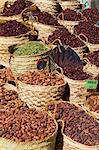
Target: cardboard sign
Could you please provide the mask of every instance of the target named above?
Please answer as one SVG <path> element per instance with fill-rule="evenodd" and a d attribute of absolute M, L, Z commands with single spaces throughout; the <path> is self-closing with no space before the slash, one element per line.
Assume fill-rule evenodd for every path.
<path fill-rule="evenodd" d="M 98 84 L 98 80 L 86 80 L 85 85 L 84 85 L 86 89 L 96 89 Z"/>

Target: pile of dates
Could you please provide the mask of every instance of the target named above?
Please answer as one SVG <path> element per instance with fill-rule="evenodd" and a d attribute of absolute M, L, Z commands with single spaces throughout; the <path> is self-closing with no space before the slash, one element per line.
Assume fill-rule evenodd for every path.
<path fill-rule="evenodd" d="M 82 13 L 78 13 L 74 10 L 68 9 L 66 9 L 62 11 L 59 15 L 59 19 L 62 20 L 63 19 L 69 21 L 79 21 L 83 19 L 82 15 L 80 14 Z M 62 13 L 63 15 L 64 18 L 62 18 Z"/>
<path fill-rule="evenodd" d="M 7 105 L 8 102 L 14 100 L 18 100 L 18 93 L 16 91 L 12 90 L 8 90 L 2 86 L 0 86 L 0 105 Z"/>
<path fill-rule="evenodd" d="M 30 32 L 30 29 L 26 27 L 26 26 L 21 23 L 16 21 L 17 20 L 12 20 L 14 21 L 8 21 L 5 23 L 0 24 L 0 36 L 19 36 L 17 35 L 26 34 L 29 30 Z"/>
<path fill-rule="evenodd" d="M 85 35 L 87 37 L 88 41 L 87 41 L 85 37 L 81 36 L 80 37 L 85 41 L 89 43 L 95 44 L 99 44 L 99 28 L 95 26 L 90 22 L 86 21 L 82 22 L 80 22 L 79 25 L 78 24 L 75 28 L 75 33 L 79 35 L 81 33 Z"/>
<path fill-rule="evenodd" d="M 1 69 L 0 67 L 0 85 L 4 84 L 6 81 L 6 69 L 4 68 Z"/>
<path fill-rule="evenodd" d="M 37 111 L 37 110 L 33 108 L 34 109 L 29 109 L 26 107 L 20 107 L 22 108 L 3 110 L 2 112 L 0 109 L 0 137 L 8 139 L 13 141 L 20 142 L 25 142 L 36 141 L 41 140 L 41 141 L 48 137 L 50 137 L 56 130 L 56 125 L 53 118 L 49 116 L 46 112 Z"/>
<path fill-rule="evenodd" d="M 59 119 L 64 121 L 64 126 L 63 133 L 70 138 L 75 141 L 83 144 L 86 145 L 90 146 L 99 145 L 99 124 L 96 120 L 95 121 L 93 117 L 87 114 L 84 110 L 79 107 L 78 107 L 73 104 L 68 103 L 66 102 L 62 102 L 62 101 L 60 102 L 55 104 L 55 107 L 54 104 L 53 105 L 53 109 L 55 108 L 55 110 L 54 111 L 56 120 L 60 120 Z M 52 106 L 51 104 L 49 104 L 48 108 L 50 111 L 50 105 L 51 105 L 51 109 L 52 111 Z"/>
<path fill-rule="evenodd" d="M 31 1 L 23 0 L 17 0 L 12 4 L 11 5 L 8 1 L 6 2 L 5 3 L 4 8 L 2 14 L 4 16 L 11 16 L 20 14 L 25 8 L 30 7 L 33 3 Z"/>
<path fill-rule="evenodd" d="M 99 50 L 92 53 L 89 53 L 87 56 L 87 57 L 90 62 L 98 67 L 99 67 Z"/>
<path fill-rule="evenodd" d="M 91 112 L 92 111 L 98 113 L 99 113 L 99 95 L 92 95 L 88 97 L 86 102 L 85 106 L 88 106 Z"/>
<path fill-rule="evenodd" d="M 48 41 L 49 43 L 53 43 L 53 41 L 55 45 L 56 44 L 59 44 L 59 42 L 54 42 L 56 40 L 59 39 L 63 45 L 68 45 L 72 47 L 72 48 L 83 47 L 85 45 L 79 38 L 74 35 L 70 33 L 69 32 L 66 28 L 60 28 L 62 29 L 58 29 L 54 31 L 50 36 L 49 34 Z"/>
<path fill-rule="evenodd" d="M 89 22 L 93 23 L 94 24 L 98 23 L 96 22 L 99 21 L 99 10 L 95 8 L 87 8 L 89 9 L 84 9 L 83 13 L 82 11 L 83 16 L 85 16 Z"/>
<path fill-rule="evenodd" d="M 45 70 L 46 71 L 40 71 L 28 72 L 24 74 L 22 74 L 18 77 L 18 81 L 19 80 L 27 84 L 36 85 L 38 85 L 49 86 L 47 85 L 51 86 L 60 85 L 64 84 L 64 82 L 63 78 L 57 75 L 58 74 L 50 73 L 49 71 Z"/>
<path fill-rule="evenodd" d="M 35 12 L 32 13 L 33 17 L 37 17 L 39 22 L 43 24 L 56 26 L 60 26 L 60 25 L 54 17 L 50 14 L 46 12 L 38 12 L 34 13 Z"/>

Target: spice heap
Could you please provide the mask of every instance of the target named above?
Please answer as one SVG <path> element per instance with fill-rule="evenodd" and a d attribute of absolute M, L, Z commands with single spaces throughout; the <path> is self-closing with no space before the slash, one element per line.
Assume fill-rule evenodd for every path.
<path fill-rule="evenodd" d="M 96 22 L 99 21 L 99 10 L 95 8 L 87 8 L 89 9 L 84 9 L 83 13 L 82 11 L 83 16 L 85 16 L 89 22 L 93 23 L 94 24 L 98 23 Z"/>
<path fill-rule="evenodd" d="M 54 19 L 52 15 L 47 13 L 48 12 L 39 12 L 37 13 L 33 13 L 32 15 L 37 17 L 39 22 L 43 24 L 57 26 L 59 26 L 59 24 L 55 18 Z"/>
<path fill-rule="evenodd" d="M 31 55 L 43 53 L 43 52 L 48 50 L 48 47 L 38 41 L 30 41 L 26 43 L 19 46 L 15 46 L 17 47 L 13 48 L 13 51 L 16 51 L 13 53 L 17 56 L 21 56 L 22 54 L 22 56 L 27 55 Z"/>
<path fill-rule="evenodd" d="M 99 67 L 99 50 L 92 53 L 89 53 L 87 56 L 87 57 L 90 62 L 98 67 Z"/>
<path fill-rule="evenodd" d="M 48 137 L 50 137 L 54 133 L 56 129 L 56 125 L 53 119 L 44 112 L 38 111 L 35 109 L 29 109 L 25 107 L 20 107 L 22 108 L 13 109 L 6 111 L 0 111 L 0 137 L 1 137 L 12 140 L 18 142 L 28 142 L 32 141 L 43 140 Z"/>
<path fill-rule="evenodd" d="M 54 117 L 58 120 L 60 119 L 64 121 L 64 126 L 63 133 L 67 136 L 71 138 L 71 139 L 75 141 L 89 146 L 98 145 L 99 145 L 99 123 L 95 121 L 93 117 L 89 116 L 85 111 L 80 108 L 79 108 L 73 104 L 62 102 L 58 102 L 60 103 L 56 104 L 55 115 L 57 117 Z M 50 109 L 50 106 L 49 107 Z"/>
<path fill-rule="evenodd" d="M 80 22 L 78 26 L 75 27 L 75 32 L 79 35 L 81 33 L 82 33 L 88 38 L 88 42 L 94 44 L 99 44 L 99 28 L 93 25 L 91 22 L 86 21 L 84 22 Z M 82 36 L 80 37 L 87 42 L 85 38 Z"/>
<path fill-rule="evenodd" d="M 46 70 L 47 71 L 40 71 L 28 72 L 19 76 L 18 79 L 19 80 L 25 83 L 33 85 L 38 85 L 49 86 L 47 85 L 51 86 L 60 85 L 64 84 L 64 80 L 60 77 L 57 75 L 53 73 L 51 73 Z"/>
<path fill-rule="evenodd" d="M 78 37 L 74 37 L 76 36 L 70 33 L 69 32 L 66 28 L 61 28 L 63 29 L 58 29 L 54 31 L 50 36 L 49 34 L 48 41 L 50 43 L 54 42 L 56 44 L 60 44 L 53 41 L 59 39 L 63 45 L 68 45 L 74 48 L 81 47 L 83 47 L 85 45 Z"/>
<path fill-rule="evenodd" d="M 17 20 L 12 20 L 14 21 L 8 21 L 5 23 L 0 24 L 0 36 L 6 36 L 4 37 L 9 36 L 17 36 L 22 34 L 26 34 L 29 30 L 30 32 L 30 29 L 26 27 L 26 26 L 21 23 L 16 21 Z"/>
<path fill-rule="evenodd" d="M 74 10 L 68 9 L 66 9 L 62 11 L 59 15 L 59 19 L 62 20 L 63 19 L 69 21 L 79 21 L 83 19 L 82 15 L 80 14 L 82 13 L 78 13 Z M 62 18 L 62 13 L 63 15 L 64 18 Z"/>

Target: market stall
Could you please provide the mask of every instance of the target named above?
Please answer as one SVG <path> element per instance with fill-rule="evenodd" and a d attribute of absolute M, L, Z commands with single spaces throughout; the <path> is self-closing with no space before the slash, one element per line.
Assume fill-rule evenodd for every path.
<path fill-rule="evenodd" d="M 0 150 L 99 150 L 99 22 L 99 9 L 95 5 L 96 1 L 93 5 L 93 1 L 75 0 L 10 0 L 6 1 L 0 0 Z"/>

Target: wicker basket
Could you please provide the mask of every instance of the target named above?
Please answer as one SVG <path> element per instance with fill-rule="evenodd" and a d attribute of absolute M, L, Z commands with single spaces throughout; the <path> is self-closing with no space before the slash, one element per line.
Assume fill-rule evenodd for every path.
<path fill-rule="evenodd" d="M 87 58 L 84 58 L 84 62 L 88 63 L 84 66 L 84 71 L 92 75 L 94 79 L 99 73 L 99 67 L 98 67 L 90 62 Z"/>
<path fill-rule="evenodd" d="M 82 33 L 80 35 L 79 33 L 79 38 L 86 44 L 90 51 L 91 52 L 93 52 L 99 50 L 99 43 L 97 44 L 93 44 L 88 42 L 88 38 Z M 85 41 L 81 39 L 83 38 L 80 37 L 84 37 Z"/>
<path fill-rule="evenodd" d="M 61 99 L 63 95 L 65 88 L 65 81 L 64 79 L 64 84 L 60 85 L 50 86 L 44 86 L 34 85 L 26 84 L 18 80 L 18 86 L 19 92 L 19 96 L 22 101 L 26 102 L 29 107 L 44 108 L 45 106 L 48 102 L 53 100 L 53 101 Z M 58 73 L 57 76 L 60 76 Z"/>
<path fill-rule="evenodd" d="M 53 33 L 51 32 L 53 32 L 58 28 L 56 26 L 48 25 L 40 23 L 39 24 L 38 17 L 37 16 L 33 17 L 35 18 L 35 21 L 32 22 L 33 27 L 38 30 L 39 34 L 38 38 L 42 40 L 43 42 L 44 40 L 44 44 L 46 40 L 47 41 L 49 35 Z"/>
<path fill-rule="evenodd" d="M 54 121 L 56 125 L 56 129 L 54 133 L 50 137 L 46 138 L 42 141 L 34 141 L 26 143 L 24 142 L 14 142 L 10 140 L 8 140 L 4 138 L 0 138 L 0 150 L 55 150 L 55 145 L 57 133 L 58 127 L 56 122 L 54 119 Z"/>
<path fill-rule="evenodd" d="M 77 9 L 81 9 L 81 4 L 82 6 L 82 10 L 83 8 L 83 4 L 82 4 L 78 1 L 77 0 L 69 1 L 70 0 L 66 1 L 59 0 L 60 5 L 62 6 L 63 10 L 67 9 L 67 8 L 75 10 L 75 9 L 79 10 Z"/>
<path fill-rule="evenodd" d="M 47 59 L 47 63 L 46 67 L 50 67 L 47 65 L 49 65 L 48 58 L 48 54 L 50 53 L 50 49 L 40 54 L 31 55 L 25 56 L 27 55 L 23 56 L 14 56 L 16 55 L 11 56 L 10 60 L 10 64 L 12 71 L 15 76 L 18 74 L 30 71 L 35 71 L 33 70 L 37 69 L 37 64 L 39 60 L 45 61 L 43 60 Z"/>
<path fill-rule="evenodd" d="M 7 37 L 3 36 L 0 36 L 0 47 L 4 48 L 5 49 L 6 49 L 10 46 L 16 44 L 21 44 L 26 42 L 29 41 L 28 36 L 30 32 L 33 36 L 35 33 L 35 32 L 33 28 L 32 29 L 32 30 L 27 32 L 26 34 L 22 34 L 17 36 L 5 36 Z M 5 20 L 0 20 L 0 24 L 8 22 Z M 32 28 L 30 26 L 23 23 L 25 25 L 30 28 Z"/>
<path fill-rule="evenodd" d="M 10 55 L 8 51 L 8 49 L 3 49 L 1 46 L 0 48 L 0 64 L 1 64 L 5 66 L 9 66 Z"/>
<path fill-rule="evenodd" d="M 78 21 L 68 21 L 64 19 L 64 14 L 61 12 L 58 16 L 57 18 L 60 25 L 62 25 L 67 28 L 69 32 L 73 34 L 74 32 L 74 27 L 78 25 L 79 23 L 84 21 L 86 19 L 83 17 L 85 19 Z M 58 17 L 62 16 L 62 20 Z"/>
<path fill-rule="evenodd" d="M 38 0 L 40 1 L 36 0 L 33 0 L 37 7 L 42 11 L 47 12 L 53 16 L 56 15 L 57 11 L 57 1 L 53 0 Z"/>
<path fill-rule="evenodd" d="M 85 80 L 75 80 L 71 79 L 66 76 L 65 75 L 65 79 L 69 85 L 70 89 L 70 102 L 80 104 L 84 104 L 86 100 L 87 90 L 84 86 L 85 84 Z M 51 58 L 51 69 L 54 70 L 61 71 L 62 75 L 63 73 L 63 69 L 60 67 L 54 62 L 53 61 Z"/>

